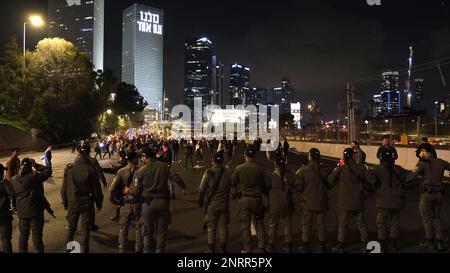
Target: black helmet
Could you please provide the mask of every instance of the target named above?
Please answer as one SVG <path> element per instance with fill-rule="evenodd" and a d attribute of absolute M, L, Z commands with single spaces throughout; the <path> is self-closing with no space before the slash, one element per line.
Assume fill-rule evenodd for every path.
<path fill-rule="evenodd" d="M 222 153 L 216 153 L 213 158 L 213 160 L 216 164 L 220 164 L 223 163 L 224 159 L 224 157 Z"/>
<path fill-rule="evenodd" d="M 83 154 L 89 154 L 91 152 L 91 148 L 89 144 L 84 144 L 80 149 L 80 153 Z"/>
<path fill-rule="evenodd" d="M 254 157 L 256 153 L 256 149 L 254 145 L 248 145 L 245 150 L 245 155 L 252 158 Z"/>
<path fill-rule="evenodd" d="M 350 148 L 346 148 L 348 149 L 345 149 L 343 155 L 345 160 L 351 159 L 354 155 L 354 150 Z"/>
<path fill-rule="evenodd" d="M 21 162 L 21 166 L 27 167 L 31 167 L 32 166 L 32 162 L 30 158 L 24 158 Z"/>
<path fill-rule="evenodd" d="M 317 148 L 313 148 L 309 151 L 308 155 L 309 153 L 309 157 L 310 155 L 312 159 L 316 160 L 320 159 L 321 155 L 319 150 Z"/>
<path fill-rule="evenodd" d="M 428 152 L 428 153 L 432 153 L 433 151 L 433 146 L 431 144 L 427 143 L 423 144 L 422 143 L 421 151 Z"/>
<path fill-rule="evenodd" d="M 155 150 L 148 147 L 144 147 L 141 152 L 141 155 L 144 156 L 151 158 L 156 158 L 156 154 Z"/>
<path fill-rule="evenodd" d="M 135 159 L 137 157 L 137 153 L 135 152 L 129 152 L 126 156 L 125 158 L 128 160 L 130 160 L 130 161 Z"/>

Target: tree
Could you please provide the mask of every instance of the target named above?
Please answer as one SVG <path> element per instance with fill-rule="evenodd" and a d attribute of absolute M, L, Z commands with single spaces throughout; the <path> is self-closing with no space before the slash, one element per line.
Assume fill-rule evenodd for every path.
<path fill-rule="evenodd" d="M 37 85 L 39 92 L 35 93 L 36 98 L 32 108 L 31 113 L 28 118 L 29 122 L 37 125 L 51 137 L 54 142 L 60 142 L 69 141 L 75 138 L 89 136 L 94 130 L 99 112 L 95 86 L 96 74 L 92 72 L 92 64 L 87 55 L 76 50 L 75 46 L 69 42 L 59 38 L 53 39 L 44 39 L 38 43 L 36 50 L 27 54 L 27 74 Z"/>
<path fill-rule="evenodd" d="M 133 85 L 122 82 L 117 86 L 116 91 L 116 96 L 115 101 L 113 106 L 114 112 L 120 115 L 124 115 L 129 113 L 138 112 L 142 112 L 148 104 L 140 94 L 136 87 Z"/>
<path fill-rule="evenodd" d="M 48 38 L 40 41 L 36 47 L 36 50 L 27 54 L 27 70 L 33 78 L 41 83 L 41 87 L 49 88 L 59 96 L 66 100 L 69 100 L 79 93 L 84 92 L 86 88 L 92 87 L 92 65 L 87 54 L 79 52 L 73 44 L 61 38 Z"/>
<path fill-rule="evenodd" d="M 21 51 L 15 39 L 11 39 L 9 43 L 5 46 L 5 51 L 0 60 L 0 116 L 18 119 L 25 119 L 29 114 L 33 105 L 35 89 L 33 85 L 33 81 L 23 73 L 23 59 Z"/>

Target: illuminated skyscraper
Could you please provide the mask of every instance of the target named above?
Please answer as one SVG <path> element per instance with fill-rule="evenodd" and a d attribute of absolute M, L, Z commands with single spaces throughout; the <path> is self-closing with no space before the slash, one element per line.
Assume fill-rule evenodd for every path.
<path fill-rule="evenodd" d="M 104 60 L 104 20 L 105 0 L 49 0 L 48 5 L 49 33 L 49 37 L 58 37 L 63 38 L 73 43 L 79 51 L 88 53 L 94 65 L 94 70 L 103 70 Z"/>
<path fill-rule="evenodd" d="M 244 104 L 248 105 L 249 103 L 245 102 L 245 96 L 249 93 L 250 89 L 250 68 L 243 65 L 237 64 L 232 64 L 230 72 L 230 97 L 231 97 L 230 101 L 231 105 L 235 106 L 239 105 Z"/>
<path fill-rule="evenodd" d="M 136 4 L 123 11 L 123 21 L 122 62 L 122 81 L 135 85 L 148 104 L 149 109 L 156 110 L 162 113 L 163 101 L 163 27 L 164 17 L 163 10 L 139 4 Z"/>
<path fill-rule="evenodd" d="M 212 101 L 217 99 L 215 88 L 215 82 L 213 85 L 213 79 L 215 75 L 220 89 L 220 71 L 217 73 L 217 65 L 213 58 L 214 55 L 212 42 L 206 37 L 190 39 L 185 42 L 185 104 L 193 110 L 194 108 L 194 98 L 202 98 L 203 107 L 209 105 Z"/>
<path fill-rule="evenodd" d="M 402 96 L 399 90 L 399 71 L 385 71 L 382 75 L 382 81 L 381 104 L 381 111 L 382 115 L 393 115 L 400 114 L 402 107 Z"/>
<path fill-rule="evenodd" d="M 415 86 L 415 89 L 414 103 L 417 110 L 421 110 L 423 105 L 424 95 L 424 79 L 415 79 L 414 84 L 415 82 L 414 88 Z"/>

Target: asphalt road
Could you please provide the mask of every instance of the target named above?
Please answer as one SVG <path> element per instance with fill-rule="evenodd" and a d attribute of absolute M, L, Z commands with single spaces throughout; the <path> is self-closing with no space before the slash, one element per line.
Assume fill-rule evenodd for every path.
<path fill-rule="evenodd" d="M 175 164 L 174 168 L 185 180 L 191 192 L 191 196 L 187 200 L 183 200 L 180 189 L 177 189 L 177 199 L 171 202 L 172 221 L 168 236 L 167 251 L 175 253 L 203 253 L 207 246 L 206 235 L 202 231 L 204 211 L 197 206 L 197 190 L 202 176 L 210 161 L 209 153 L 204 149 L 204 163 L 200 163 L 200 168 L 193 170 L 184 170 L 184 163 Z M 65 165 L 73 161 L 75 156 L 69 149 L 53 151 L 54 176 L 45 184 L 46 196 L 54 209 L 56 215 L 56 219 L 45 213 L 44 241 L 46 252 L 58 253 L 64 251 L 64 239 L 66 232 L 65 212 L 61 203 L 60 190 Z M 407 194 L 407 205 L 401 216 L 401 238 L 399 244 L 402 252 L 421 252 L 417 246 L 423 239 L 423 230 L 418 209 L 419 194 L 416 189 L 411 189 Z M 113 213 L 114 207 L 105 195 L 104 208 L 97 216 L 97 224 L 100 228 L 99 231 L 91 233 L 91 252 L 98 253 L 113 253 L 118 252 L 118 237 L 119 225 L 109 220 Z M 331 208 L 327 216 L 327 247 L 331 248 L 336 243 L 337 227 L 336 189 L 330 191 L 330 202 Z M 238 206 L 237 201 L 231 201 L 231 219 L 228 251 L 238 253 L 241 249 L 238 216 Z M 370 232 L 370 240 L 376 240 L 376 220 L 375 200 L 372 195 L 366 201 L 366 216 Z M 294 222 L 294 248 L 299 245 L 301 238 L 301 209 L 299 206 L 295 213 Z M 356 252 L 359 248 L 358 235 L 354 221 L 350 227 L 350 241 L 347 250 Z M 292 153 L 289 158 L 288 167 L 296 171 L 301 165 L 306 163 L 306 158 Z M 268 172 L 273 170 L 273 163 L 265 159 L 265 154 L 261 153 L 255 159 Z M 450 219 L 450 199 L 446 197 L 442 211 L 445 227 Z M 18 220 L 14 218 L 13 250 L 18 251 Z M 230 167 L 233 168 L 244 161 L 241 148 L 236 155 Z M 31 157 L 38 161 L 42 153 L 21 154 L 20 158 Z M 336 162 L 328 159 L 324 162 L 330 166 L 335 166 Z M 111 164 L 112 160 L 104 160 L 100 162 L 104 166 Z M 106 174 L 107 179 L 110 184 L 114 176 Z M 299 204 L 300 196 L 296 195 L 295 200 Z M 4 163 L 7 158 L 1 158 L 0 162 Z M 130 230 L 130 240 L 134 231 Z M 316 237 L 311 243 L 315 245 Z M 131 242 L 130 251 L 134 249 Z M 29 246 L 32 247 L 31 237 Z M 180 153 L 181 160 L 184 153 Z M 281 246 L 277 246 L 278 251 Z"/>

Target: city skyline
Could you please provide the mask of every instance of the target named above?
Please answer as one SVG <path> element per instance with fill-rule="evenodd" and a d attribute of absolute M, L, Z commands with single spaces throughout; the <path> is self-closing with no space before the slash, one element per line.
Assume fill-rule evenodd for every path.
<path fill-rule="evenodd" d="M 235 12 L 233 3 L 214 5 L 205 1 L 194 1 L 187 3 L 179 1 L 105 1 L 105 68 L 111 68 L 119 78 L 121 67 L 121 31 L 121 11 L 136 2 L 165 9 L 167 17 L 165 48 L 164 87 L 173 103 L 183 102 L 184 39 L 191 37 L 207 36 L 214 42 L 219 60 L 227 67 L 236 62 L 248 64 L 252 69 L 252 86 L 275 86 L 281 76 L 288 76 L 296 90 L 292 100 L 307 101 L 320 98 L 320 103 L 327 116 L 337 111 L 337 100 L 344 101 L 346 83 L 370 76 L 379 75 L 387 66 L 400 71 L 407 68 L 408 48 L 413 43 L 415 50 L 415 65 L 450 56 L 448 47 L 449 33 L 449 1 L 432 2 L 422 5 L 415 1 L 397 1 L 393 3 L 384 3 L 379 7 L 368 6 L 365 1 L 320 1 L 316 3 L 292 1 L 283 1 L 281 5 L 272 6 L 269 2 L 262 2 L 257 5 L 249 1 L 243 1 Z M 417 72 L 413 70 L 413 78 L 424 78 L 426 83 L 424 107 L 430 110 L 434 101 L 446 98 L 437 69 Z M 41 11 L 46 14 L 47 1 L 24 1 L 6 4 L 6 10 Z M 17 25 L 17 27 L 2 31 L 1 41 L 5 44 L 12 34 L 20 39 L 20 16 L 11 17 L 5 14 L 6 25 Z M 374 90 L 378 90 L 379 80 L 368 83 L 355 86 L 361 94 L 360 101 L 367 102 Z M 36 29 L 29 33 L 28 49 L 32 49 L 36 41 L 45 36 Z M 405 74 L 400 74 L 400 90 L 404 91 Z M 449 70 L 447 65 L 442 71 L 448 79 Z M 211 11 L 215 9 L 224 10 L 219 14 Z M 233 14 L 232 20 L 227 19 L 227 14 Z M 230 76 L 225 68 L 225 80 Z M 409 21 L 412 16 L 415 20 Z"/>

